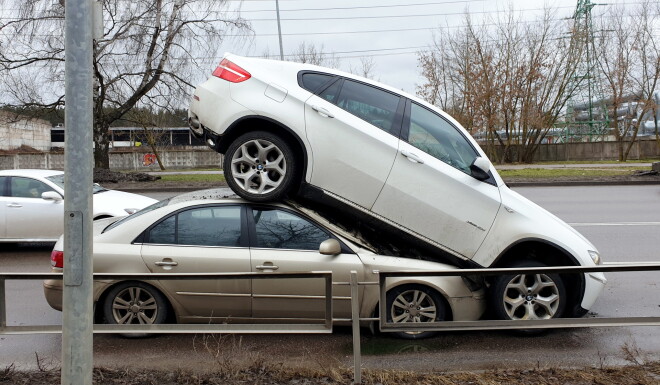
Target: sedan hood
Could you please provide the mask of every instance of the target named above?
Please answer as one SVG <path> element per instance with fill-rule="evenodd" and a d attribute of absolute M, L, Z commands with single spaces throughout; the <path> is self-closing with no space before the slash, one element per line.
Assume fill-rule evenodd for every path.
<path fill-rule="evenodd" d="M 134 210 L 136 211 L 157 202 L 157 200 L 142 195 L 113 190 L 104 190 L 93 195 L 94 213 L 94 217 L 103 216 L 124 216 L 130 213 L 128 212 Z"/>

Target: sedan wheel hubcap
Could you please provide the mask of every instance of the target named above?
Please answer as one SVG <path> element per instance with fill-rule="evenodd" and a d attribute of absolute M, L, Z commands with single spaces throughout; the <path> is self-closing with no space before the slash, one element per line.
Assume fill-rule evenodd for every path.
<path fill-rule="evenodd" d="M 249 193 L 258 194 L 266 194 L 276 189 L 282 182 L 286 174 L 286 159 L 283 153 L 276 145 L 269 141 L 261 139 L 255 139 L 242 144 L 233 154 L 231 162 L 231 169 L 233 178 L 240 188 Z"/>
<path fill-rule="evenodd" d="M 158 312 L 157 304 L 155 299 L 148 291 L 138 287 L 129 287 L 119 292 L 115 297 L 112 304 L 112 312 L 114 319 L 117 324 L 152 324 L 155 322 Z"/>
<path fill-rule="evenodd" d="M 394 323 L 409 322 L 432 322 L 436 320 L 437 312 L 436 305 L 431 297 L 425 292 L 418 290 L 408 290 L 398 295 L 393 302 L 391 306 L 391 318 Z"/>
<path fill-rule="evenodd" d="M 522 274 L 516 276 L 510 280 L 506 288 L 503 299 L 503 304 L 510 319 L 518 320 L 535 319 L 549 319 L 554 317 L 560 304 L 560 300 L 559 291 L 554 281 L 548 276 L 544 274 Z"/>

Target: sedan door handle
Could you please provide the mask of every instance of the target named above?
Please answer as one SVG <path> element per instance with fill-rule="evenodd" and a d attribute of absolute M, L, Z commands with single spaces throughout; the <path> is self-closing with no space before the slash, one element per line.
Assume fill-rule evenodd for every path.
<path fill-rule="evenodd" d="M 257 265 L 256 268 L 258 270 L 278 270 L 279 268 L 278 266 L 272 265 Z"/>
<path fill-rule="evenodd" d="M 314 105 L 309 106 L 315 111 L 321 115 L 321 116 L 329 118 L 333 118 L 334 116 L 327 110 L 325 108 Z"/>
<path fill-rule="evenodd" d="M 401 150 L 401 154 L 406 157 L 412 162 L 422 164 L 424 164 L 424 162 L 420 157 L 413 153 L 409 152 L 405 150 Z"/>
<path fill-rule="evenodd" d="M 6 205 L 8 206 L 6 207 L 15 208 L 19 208 L 23 207 L 23 206 L 17 203 L 11 203 Z"/>
<path fill-rule="evenodd" d="M 178 264 L 178 262 L 172 261 L 159 261 L 155 262 L 155 265 L 160 266 L 177 266 Z"/>

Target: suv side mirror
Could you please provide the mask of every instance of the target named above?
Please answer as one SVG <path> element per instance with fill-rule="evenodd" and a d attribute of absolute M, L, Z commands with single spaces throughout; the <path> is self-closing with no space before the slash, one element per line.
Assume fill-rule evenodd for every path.
<path fill-rule="evenodd" d="M 44 192 L 41 194 L 41 198 L 45 200 L 51 200 L 57 202 L 63 200 L 62 196 L 58 193 L 55 191 L 46 191 L 48 192 Z"/>
<path fill-rule="evenodd" d="M 341 246 L 339 242 L 335 239 L 327 239 L 321 243 L 319 249 L 319 253 L 325 255 L 337 255 L 341 253 Z"/>
<path fill-rule="evenodd" d="M 490 162 L 485 158 L 481 157 L 477 157 L 474 161 L 470 166 L 471 176 L 478 180 L 483 181 L 490 178 L 489 170 L 490 172 Z"/>

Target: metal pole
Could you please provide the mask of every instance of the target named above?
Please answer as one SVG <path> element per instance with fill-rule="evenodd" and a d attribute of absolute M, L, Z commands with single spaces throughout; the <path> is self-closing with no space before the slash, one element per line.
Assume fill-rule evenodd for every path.
<path fill-rule="evenodd" d="M 278 31 L 279 42 L 280 54 L 280 58 L 283 62 L 284 61 L 283 48 L 282 39 L 281 26 L 280 19 L 279 0 L 275 0 L 276 4 L 277 21 Z"/>
<path fill-rule="evenodd" d="M 360 329 L 359 320 L 360 322 L 359 302 L 358 279 L 356 271 L 351 271 L 350 279 L 351 295 L 352 321 L 353 350 L 354 360 L 354 384 L 361 384 L 362 381 L 361 376 L 361 352 Z"/>
<path fill-rule="evenodd" d="M 0 279 L 0 329 L 6 327 L 6 300 L 5 281 L 4 279 Z"/>
<path fill-rule="evenodd" d="M 92 106 L 93 97 L 92 60 L 92 0 L 66 0 L 65 22 L 65 125 L 67 132 L 65 143 L 64 258 L 63 318 L 62 325 L 62 362 L 61 383 L 66 385 L 71 384 L 92 384 L 92 340 L 93 321 L 92 312 L 92 218 L 91 214 L 92 204 L 93 143 L 92 138 L 93 117 Z"/>

